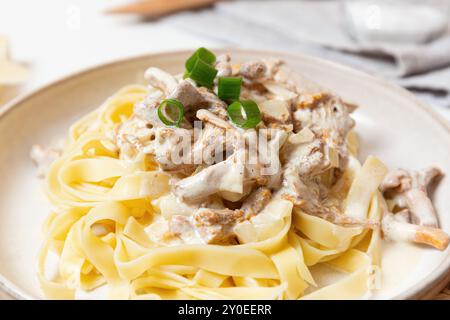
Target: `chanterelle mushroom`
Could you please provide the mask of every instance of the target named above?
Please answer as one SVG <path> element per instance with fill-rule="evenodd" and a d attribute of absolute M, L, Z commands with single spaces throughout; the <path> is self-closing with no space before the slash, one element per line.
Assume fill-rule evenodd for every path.
<path fill-rule="evenodd" d="M 228 77 L 232 75 L 232 67 L 230 62 L 231 60 L 230 56 L 228 54 L 224 54 L 217 57 L 216 64 L 215 66 L 218 71 L 217 77 Z"/>
<path fill-rule="evenodd" d="M 176 89 L 177 84 L 177 80 L 170 74 L 158 68 L 152 67 L 147 69 L 144 76 L 151 86 L 155 88 L 160 89 L 164 92 L 167 97 Z"/>
<path fill-rule="evenodd" d="M 174 236 L 193 243 L 198 243 L 220 244 L 224 245 L 236 243 L 236 235 L 234 228 L 237 224 L 258 214 L 266 205 L 270 199 L 271 193 L 269 189 L 264 187 L 256 189 L 243 201 L 240 209 L 231 210 L 224 207 L 222 208 L 201 207 L 190 217 L 179 215 L 173 215 L 169 221 L 169 232 L 166 236 Z"/>
<path fill-rule="evenodd" d="M 410 213 L 412 223 L 417 225 L 438 228 L 438 223 L 437 216 L 433 205 L 428 195 L 427 189 L 429 184 L 436 178 L 441 177 L 443 174 L 439 168 L 431 167 L 421 171 L 409 171 L 398 169 L 391 172 L 387 175 L 379 189 L 384 193 L 387 198 L 391 197 L 399 208 L 407 208 Z"/>
<path fill-rule="evenodd" d="M 439 229 L 437 217 L 435 210 L 427 192 L 428 185 L 435 179 L 444 174 L 436 167 L 431 167 L 421 171 L 407 171 L 402 169 L 398 169 L 390 172 L 385 178 L 380 187 L 386 198 L 391 198 L 395 207 L 403 209 L 395 214 L 391 212 L 386 208 L 383 208 L 382 230 L 385 237 L 392 240 L 400 240 L 426 244 L 434 247 L 443 251 L 448 246 L 450 238 L 445 232 Z"/>
<path fill-rule="evenodd" d="M 386 239 L 397 241 L 406 241 L 424 244 L 432 246 L 440 250 L 445 250 L 449 244 L 450 238 L 445 232 L 438 228 L 417 225 L 415 224 L 409 223 L 409 213 L 406 209 L 394 214 L 385 207 L 383 209 L 383 217 L 381 223 L 383 234 Z"/>
<path fill-rule="evenodd" d="M 244 77 L 248 78 L 249 79 L 256 79 L 260 78 L 265 75 L 267 68 L 267 66 L 261 61 L 256 61 L 252 62 L 247 62 L 242 65 L 240 69 L 240 74 Z"/>
<path fill-rule="evenodd" d="M 446 249 L 449 243 L 449 237 L 445 232 L 437 228 L 433 228 L 424 226 L 420 226 L 398 220 L 395 215 L 389 212 L 385 212 L 382 221 L 382 230 L 385 238 L 397 241 L 408 241 L 430 245 L 440 250 Z"/>
<path fill-rule="evenodd" d="M 175 99 L 181 102 L 186 110 L 190 110 L 192 108 L 199 107 L 204 101 L 203 97 L 198 91 L 196 87 L 190 82 L 186 80 L 182 80 L 179 84 L 176 85 L 174 91 L 168 96 L 172 99 Z"/>

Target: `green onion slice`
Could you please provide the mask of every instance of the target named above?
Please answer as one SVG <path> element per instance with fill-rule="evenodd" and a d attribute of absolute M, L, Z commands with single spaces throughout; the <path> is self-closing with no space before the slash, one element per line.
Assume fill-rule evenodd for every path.
<path fill-rule="evenodd" d="M 216 56 L 212 52 L 205 48 L 201 47 L 202 48 L 197 49 L 193 54 L 185 63 L 186 70 L 189 72 L 192 71 L 193 68 L 195 64 L 198 59 L 202 60 L 206 63 L 210 65 L 213 65 L 216 61 Z"/>
<path fill-rule="evenodd" d="M 256 127 L 261 121 L 261 114 L 257 104 L 251 100 L 247 100 L 245 101 L 236 101 L 229 105 L 227 109 L 228 116 L 235 125 L 244 129 L 250 129 Z"/>
<path fill-rule="evenodd" d="M 218 71 L 212 66 L 201 59 L 197 59 L 191 70 L 187 70 L 185 74 L 184 73 L 184 78 L 190 78 L 195 81 L 198 85 L 210 88 L 213 84 L 213 83 Z"/>
<path fill-rule="evenodd" d="M 175 99 L 164 99 L 160 104 L 158 108 L 157 113 L 159 118 L 165 125 L 175 127 L 179 127 L 184 117 L 184 108 L 183 104 L 179 101 Z"/>
<path fill-rule="evenodd" d="M 218 83 L 218 95 L 220 99 L 227 101 L 231 101 L 238 100 L 240 96 L 241 87 L 242 79 L 241 77 L 220 77 Z"/>

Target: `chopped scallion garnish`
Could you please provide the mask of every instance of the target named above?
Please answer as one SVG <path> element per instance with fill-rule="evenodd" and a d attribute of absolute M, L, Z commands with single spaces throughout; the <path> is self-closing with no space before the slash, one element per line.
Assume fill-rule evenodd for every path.
<path fill-rule="evenodd" d="M 223 100 L 228 101 L 234 101 L 239 99 L 240 95 L 242 79 L 241 77 L 220 77 L 218 83 L 218 97 Z"/>
<path fill-rule="evenodd" d="M 175 127 L 179 127 L 184 117 L 184 108 L 183 104 L 179 101 L 175 99 L 166 99 L 161 102 L 158 108 L 157 113 L 159 118 L 165 125 Z"/>
<path fill-rule="evenodd" d="M 197 85 L 206 87 L 211 88 L 213 84 L 218 71 L 214 68 L 214 64 L 216 60 L 215 54 L 204 48 L 200 48 L 185 62 L 186 69 L 183 78 L 190 78 L 195 81 Z"/>
<path fill-rule="evenodd" d="M 227 109 L 228 116 L 235 125 L 244 129 L 248 129 L 255 128 L 261 121 L 261 114 L 257 104 L 251 100 L 247 100 L 245 101 L 236 101 L 229 105 Z"/>
<path fill-rule="evenodd" d="M 185 73 L 184 77 L 189 78 L 195 81 L 198 85 L 210 88 L 213 84 L 218 71 L 212 66 L 200 59 L 197 59 L 194 65 L 191 70 Z"/>
<path fill-rule="evenodd" d="M 216 61 L 216 56 L 212 52 L 205 48 L 201 47 L 201 48 L 197 49 L 191 57 L 186 61 L 185 66 L 187 71 L 190 72 L 193 68 L 197 60 L 199 59 L 203 60 L 206 64 L 213 65 Z"/>

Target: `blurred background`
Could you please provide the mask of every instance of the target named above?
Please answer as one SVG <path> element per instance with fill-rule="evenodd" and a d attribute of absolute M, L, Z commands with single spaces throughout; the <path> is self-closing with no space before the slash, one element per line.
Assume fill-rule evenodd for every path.
<path fill-rule="evenodd" d="M 391 80 L 408 89 L 427 102 L 444 117 L 450 120 L 450 0 L 256 0 L 250 1 L 202 0 L 1 0 L 0 5 L 0 105 L 13 97 L 77 70 L 116 59 L 153 52 L 200 47 L 236 47 L 277 50 L 314 55 L 345 64 Z"/>

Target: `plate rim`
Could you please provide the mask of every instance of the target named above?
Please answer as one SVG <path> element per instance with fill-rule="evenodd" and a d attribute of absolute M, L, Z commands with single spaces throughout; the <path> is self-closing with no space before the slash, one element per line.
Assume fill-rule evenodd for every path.
<path fill-rule="evenodd" d="M 421 109 L 446 131 L 450 135 L 450 123 L 441 116 L 426 103 L 404 88 L 380 76 L 376 76 L 333 61 L 322 58 L 301 53 L 296 53 L 273 50 L 263 50 L 243 48 L 219 47 L 213 49 L 217 52 L 224 53 L 237 52 L 241 54 L 254 54 L 271 56 L 286 57 L 290 59 L 294 59 L 305 60 L 309 62 L 324 65 L 339 71 L 352 74 L 384 87 L 389 90 L 410 100 L 415 108 Z M 168 55 L 188 55 L 192 53 L 192 49 L 185 49 L 181 50 L 168 50 L 142 54 L 114 59 L 104 63 L 88 66 L 67 74 L 22 94 L 0 107 L 0 122 L 10 113 L 25 102 L 46 91 L 89 73 L 97 72 L 122 64 L 142 60 L 163 58 Z M 450 252 L 447 248 L 447 255 L 442 262 L 434 272 L 426 277 L 419 283 L 415 285 L 408 290 L 396 295 L 392 297 L 393 300 L 408 299 L 425 299 L 430 297 L 444 288 L 450 280 Z M 0 291 L 16 299 L 38 299 L 35 297 L 31 297 L 13 284 L 4 276 L 0 272 Z"/>

